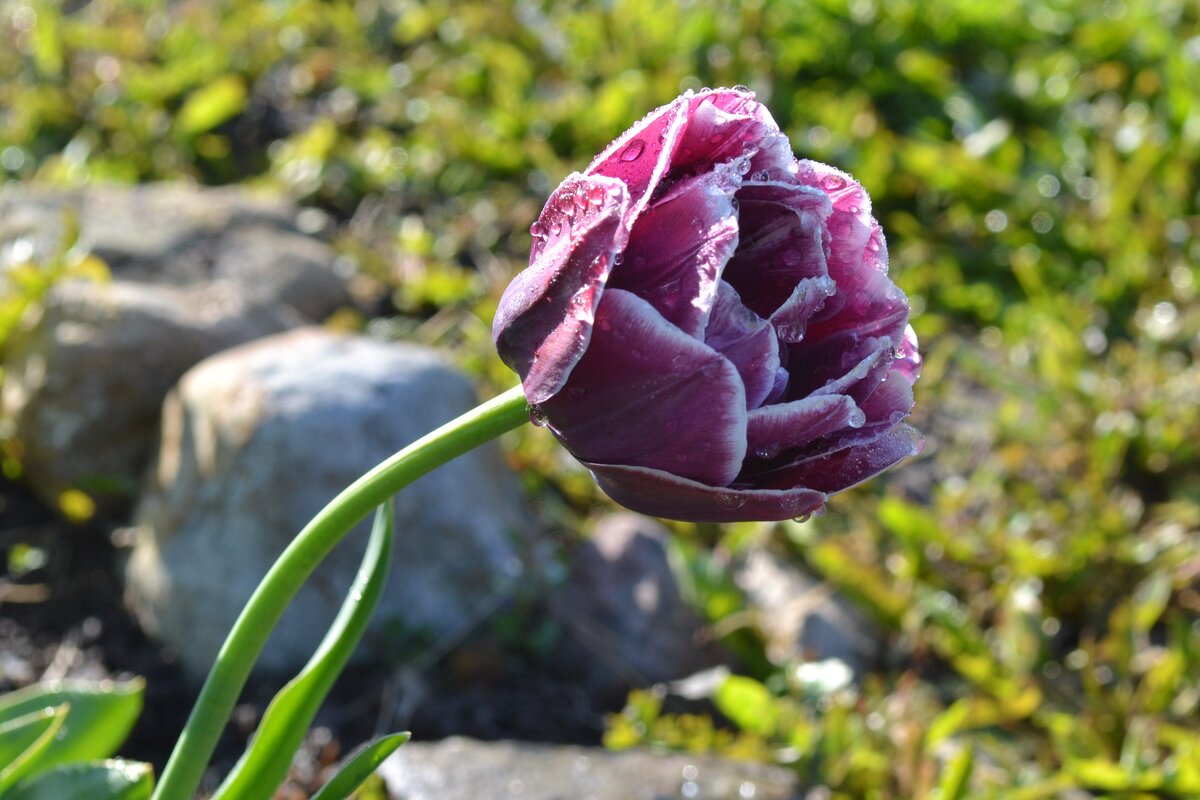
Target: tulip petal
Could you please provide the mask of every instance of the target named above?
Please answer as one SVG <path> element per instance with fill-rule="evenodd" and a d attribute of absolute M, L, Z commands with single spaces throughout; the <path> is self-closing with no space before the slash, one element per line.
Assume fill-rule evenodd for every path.
<path fill-rule="evenodd" d="M 883 379 L 894 361 L 892 341 L 886 337 L 878 339 L 867 339 L 839 350 L 812 347 L 810 341 L 788 347 L 788 367 L 791 378 L 787 394 L 790 399 L 798 399 L 811 395 L 847 394 L 860 404 Z"/>
<path fill-rule="evenodd" d="M 918 454 L 923 446 L 923 439 L 920 433 L 907 424 L 899 424 L 872 442 L 830 453 L 809 457 L 798 462 L 755 477 L 755 484 L 767 488 L 802 486 L 830 494 L 844 490 L 878 474 L 906 458 Z"/>
<path fill-rule="evenodd" d="M 709 173 L 680 181 L 663 197 L 654 201 L 638 219 L 631 231 L 625 259 L 614 271 L 608 284 L 613 288 L 627 289 L 651 303 L 665 318 L 692 336 L 700 339 L 716 295 L 718 275 L 738 245 L 738 222 L 732 196 L 740 183 L 740 175 L 726 164 Z"/>
<path fill-rule="evenodd" d="M 728 484 L 737 475 L 746 451 L 746 411 L 743 384 L 733 364 L 710 347 L 672 326 L 650 304 L 627 291 L 609 288 L 599 306 L 590 346 L 573 370 L 564 390 L 536 408 L 567 448 L 582 461 L 664 469 L 687 478 L 720 485 Z"/>
<path fill-rule="evenodd" d="M 806 337 L 811 342 L 820 342 L 820 348 L 835 349 L 844 347 L 843 341 L 886 336 L 897 342 L 901 342 L 907 322 L 909 308 L 907 298 L 885 273 L 860 266 L 857 270 L 844 272 L 837 279 L 837 292 L 812 319 L 806 331 Z"/>
<path fill-rule="evenodd" d="M 736 291 L 726 282 L 720 280 L 715 302 L 704 333 L 704 342 L 730 360 L 737 369 L 745 388 L 747 408 L 752 409 L 759 407 L 773 389 L 780 364 L 779 345 L 771 324 L 743 305 Z"/>
<path fill-rule="evenodd" d="M 801 280 L 792 294 L 769 318 L 781 342 L 792 344 L 803 340 L 808 322 L 825 305 L 826 301 L 836 293 L 837 287 L 833 280 L 826 276 L 816 278 L 808 278 Z"/>
<path fill-rule="evenodd" d="M 914 405 L 913 386 L 898 369 L 893 368 L 862 402 L 858 426 L 833 431 L 823 439 L 813 445 L 813 454 L 839 451 L 849 447 L 863 445 L 878 439 L 904 419 L 911 411 Z"/>
<path fill-rule="evenodd" d="M 670 169 L 672 156 L 686 122 L 689 103 L 688 97 L 680 97 L 650 113 L 615 140 L 585 170 L 585 175 L 600 175 L 618 179 L 625 184 L 630 196 L 630 209 L 627 215 L 627 224 L 632 225 L 649 202 L 655 189 Z"/>
<path fill-rule="evenodd" d="M 622 223 L 629 209 L 629 197 L 620 181 L 597 176 L 575 175 L 569 176 L 551 196 L 538 221 L 545 239 L 539 248 L 535 246 L 529 267 L 516 276 L 503 294 L 493 324 L 493 335 L 501 359 L 521 376 L 526 397 L 532 403 L 541 403 L 560 390 L 589 344 L 594 316 L 615 255 L 623 249 L 628 234 Z M 576 205 L 576 197 L 584 198 L 582 206 Z"/>
<path fill-rule="evenodd" d="M 762 105 L 753 100 L 752 95 L 731 90 L 718 90 L 711 93 L 698 95 L 693 98 L 687 121 L 672 159 L 672 171 L 688 173 L 698 167 L 706 169 L 713 164 L 725 163 L 745 155 L 751 156 L 748 168 L 782 174 L 794 160 L 789 142 Z"/>
<path fill-rule="evenodd" d="M 804 487 L 780 489 L 737 489 L 709 485 L 655 469 L 584 462 L 607 495 L 621 505 L 647 515 L 676 520 L 702 522 L 775 521 L 821 513 L 827 498 L 824 493 Z"/>
<path fill-rule="evenodd" d="M 911 325 L 907 325 L 904 332 L 901 346 L 897 350 L 897 357 L 894 368 L 901 373 L 910 384 L 914 383 L 920 375 L 922 359 L 918 346 L 917 336 Z"/>
<path fill-rule="evenodd" d="M 807 278 L 820 278 L 828 275 L 824 223 L 830 212 L 830 202 L 822 192 L 812 188 L 779 181 L 749 181 L 745 182 L 738 194 L 740 237 L 739 246 L 727 265 L 723 277 L 737 289 L 745 304 L 761 316 L 768 318 L 787 301 L 800 281 Z"/>
<path fill-rule="evenodd" d="M 796 401 L 753 409 L 749 412 L 747 429 L 748 451 L 756 460 L 773 460 L 783 451 L 802 447 L 842 429 L 863 425 L 865 414 L 849 396 L 832 394 L 807 397 Z"/>

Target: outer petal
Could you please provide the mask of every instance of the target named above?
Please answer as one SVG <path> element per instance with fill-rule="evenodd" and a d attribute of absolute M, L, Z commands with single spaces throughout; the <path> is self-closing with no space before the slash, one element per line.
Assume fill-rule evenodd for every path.
<path fill-rule="evenodd" d="M 636 220 L 650 200 L 655 189 L 671 167 L 671 161 L 686 120 L 690 97 L 686 95 L 653 111 L 612 142 L 585 170 L 585 175 L 600 175 L 619 179 L 627 186 L 630 197 L 630 210 L 628 218 L 630 226 Z"/>
<path fill-rule="evenodd" d="M 756 483 L 766 488 L 802 486 L 830 494 L 844 490 L 878 474 L 902 460 L 920 452 L 923 446 L 922 435 L 909 425 L 900 424 L 870 443 L 812 457 L 756 477 Z"/>
<path fill-rule="evenodd" d="M 728 165 L 720 165 L 715 170 L 679 182 L 666 195 L 649 206 L 634 225 L 623 261 L 613 272 L 609 285 L 631 291 L 650 303 L 667 319 L 692 336 L 701 338 L 716 294 L 718 277 L 737 246 L 738 224 L 733 197 L 742 177 Z"/>
<path fill-rule="evenodd" d="M 863 410 L 848 396 L 834 394 L 808 397 L 800 400 L 755 409 L 749 412 L 747 437 L 749 452 L 756 460 L 772 460 L 784 451 L 805 446 L 832 433 L 848 428 L 862 427 L 866 418 Z"/>
<path fill-rule="evenodd" d="M 624 290 L 612 289 L 606 293 L 597 313 L 596 329 L 586 353 L 577 364 L 564 390 L 538 407 L 551 428 L 576 457 L 588 463 L 617 464 L 667 470 L 675 474 L 714 485 L 727 485 L 738 473 L 746 452 L 746 420 L 745 395 L 740 377 L 732 363 L 711 348 L 672 326 L 647 302 Z"/>
<path fill-rule="evenodd" d="M 743 305 L 737 293 L 728 283 L 720 281 L 716 299 L 704 333 L 704 341 L 731 361 L 737 369 L 745 388 L 747 408 L 752 409 L 759 407 L 773 389 L 780 364 L 779 345 L 771 324 Z"/>
<path fill-rule="evenodd" d="M 719 89 L 708 93 L 702 93 L 692 98 L 687 122 L 672 160 L 672 169 L 680 171 L 692 171 L 716 163 L 723 163 L 747 154 L 751 157 L 750 169 L 776 174 L 784 174 L 794 160 L 787 137 L 783 135 L 765 107 L 755 101 L 753 93 Z"/>
<path fill-rule="evenodd" d="M 563 181 L 547 203 L 539 219 L 543 241 L 535 243 L 530 266 L 515 277 L 502 296 L 493 324 L 493 335 L 501 359 L 521 376 L 526 396 L 531 403 L 543 402 L 560 390 L 589 344 L 593 318 L 615 255 L 623 249 L 628 235 L 624 222 L 629 212 L 629 196 L 619 181 L 601 177 L 586 177 L 575 174 Z M 585 202 L 580 207 L 575 201 L 581 191 Z"/>
<path fill-rule="evenodd" d="M 824 493 L 803 487 L 780 489 L 734 489 L 708 485 L 654 469 L 600 464 L 584 462 L 606 494 L 621 505 L 644 514 L 677 520 L 703 522 L 772 521 L 804 516 L 822 512 L 826 498 Z"/>
<path fill-rule="evenodd" d="M 897 350 L 897 359 L 893 367 L 901 373 L 910 384 L 915 382 L 921 373 L 922 358 L 918 348 L 917 336 L 911 325 L 907 325 L 903 337 L 901 346 Z"/>
<path fill-rule="evenodd" d="M 829 199 L 816 189 L 778 181 L 757 182 L 752 179 L 746 182 L 739 193 L 741 241 L 723 276 L 737 289 L 745 304 L 761 316 L 769 317 L 789 298 L 800 281 L 806 278 L 819 278 L 829 274 L 826 258 L 824 223 L 831 210 Z"/>

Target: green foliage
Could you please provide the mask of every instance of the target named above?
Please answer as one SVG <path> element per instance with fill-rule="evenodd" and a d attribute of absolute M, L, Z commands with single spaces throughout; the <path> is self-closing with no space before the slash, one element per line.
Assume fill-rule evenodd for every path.
<path fill-rule="evenodd" d="M 148 764 L 106 759 L 122 744 L 141 711 L 144 684 L 140 679 L 123 683 L 78 681 L 34 685 L 0 697 L 0 795 L 9 800 L 142 800 L 150 796 L 153 785 L 152 769 Z"/>
<path fill-rule="evenodd" d="M 313 798 L 313 800 L 344 800 L 357 790 L 391 754 L 409 739 L 409 733 L 398 733 L 382 737 L 360 748 L 349 757 L 334 777 L 329 780 Z"/>
<path fill-rule="evenodd" d="M 892 274 L 912 299 L 927 361 L 918 389 L 917 425 L 930 433 L 928 452 L 914 466 L 834 500 L 829 516 L 806 523 L 728 528 L 679 525 L 673 555 L 687 595 L 746 666 L 713 697 L 729 725 L 705 716 L 664 714 L 655 692 L 636 693 L 608 730 L 613 747 L 643 743 L 785 761 L 843 798 L 1057 797 L 1076 787 L 1115 797 L 1188 797 L 1200 792 L 1200 392 L 1200 44 L 1200 8 L 1189 2 L 835 0 L 661 3 L 615 2 L 316 2 L 157 4 L 130 0 L 77 4 L 68 13 L 47 0 L 0 0 L 0 139 L 0 167 L 11 179 L 257 181 L 324 207 L 346 222 L 338 245 L 399 314 L 370 324 L 373 332 L 454 348 L 466 366 L 493 388 L 513 383 L 493 354 L 488 323 L 502 287 L 528 255 L 528 227 L 552 186 L 642 114 L 687 88 L 745 83 L 758 91 L 802 155 L 838 164 L 864 182 L 889 238 Z M 772 657 L 724 567 L 744 548 L 771 545 L 848 595 L 888 633 L 887 664 L 856 686 L 827 691 L 797 677 L 798 662 Z M 573 530 L 607 507 L 588 475 L 542 430 L 513 434 L 509 458 L 541 513 Z M 22 300 L 22 311 L 46 282 L 34 274 Z M 17 316 L 0 302 L 1 333 Z"/>

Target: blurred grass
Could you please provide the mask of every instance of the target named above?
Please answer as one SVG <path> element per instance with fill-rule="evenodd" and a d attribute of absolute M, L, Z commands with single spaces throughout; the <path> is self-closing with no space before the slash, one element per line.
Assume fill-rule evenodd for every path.
<path fill-rule="evenodd" d="M 749 84 L 771 108 L 799 154 L 836 164 L 861 178 L 890 239 L 894 279 L 911 295 L 928 363 L 918 390 L 917 424 L 929 433 L 928 454 L 902 470 L 834 501 L 829 516 L 803 524 L 674 528 L 695 558 L 697 601 L 718 624 L 742 611 L 719 566 L 747 546 L 774 546 L 848 593 L 888 630 L 892 659 L 859 688 L 815 695 L 797 682 L 794 663 L 770 663 L 761 651 L 735 695 L 764 708 L 736 732 L 713 727 L 710 719 L 663 716 L 653 693 L 635 696 L 609 732 L 613 746 L 652 742 L 784 761 L 844 798 L 1058 797 L 1075 788 L 1105 797 L 1200 797 L 1200 212 L 1200 7 L 1194 2 L 815 0 L 808 2 L 452 2 L 209 2 L 0 0 L 0 118 L 0 180 L 64 183 L 177 179 L 268 184 L 341 220 L 340 248 L 389 304 L 372 331 L 450 346 L 492 388 L 513 382 L 492 354 L 488 324 L 501 289 L 526 258 L 529 226 L 549 190 L 643 113 L 690 87 Z M 573 526 L 606 506 L 587 476 L 541 431 L 516 436 L 511 458 L 545 515 Z"/>

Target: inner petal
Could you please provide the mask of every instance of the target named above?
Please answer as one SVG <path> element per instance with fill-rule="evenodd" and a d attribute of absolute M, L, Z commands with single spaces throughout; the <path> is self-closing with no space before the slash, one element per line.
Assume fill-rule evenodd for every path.
<path fill-rule="evenodd" d="M 828 276 L 824 222 L 830 211 L 830 202 L 824 194 L 815 189 L 779 181 L 755 181 L 752 174 L 738 194 L 741 235 L 740 242 L 723 275 L 740 293 L 745 304 L 761 316 L 770 317 L 791 295 L 801 280 Z"/>
<path fill-rule="evenodd" d="M 704 333 L 704 342 L 733 362 L 745 386 L 747 409 L 754 409 L 762 404 L 774 387 L 780 363 L 779 344 L 771 324 L 743 305 L 735 289 L 724 281 L 719 281 L 715 302 Z"/>
<path fill-rule="evenodd" d="M 613 270 L 609 285 L 631 291 L 654 306 L 664 317 L 692 336 L 700 338 L 715 298 L 718 276 L 738 244 L 738 221 L 732 198 L 741 176 L 725 165 L 714 171 L 681 181 L 665 196 L 652 204 L 635 223 L 621 265 Z"/>

